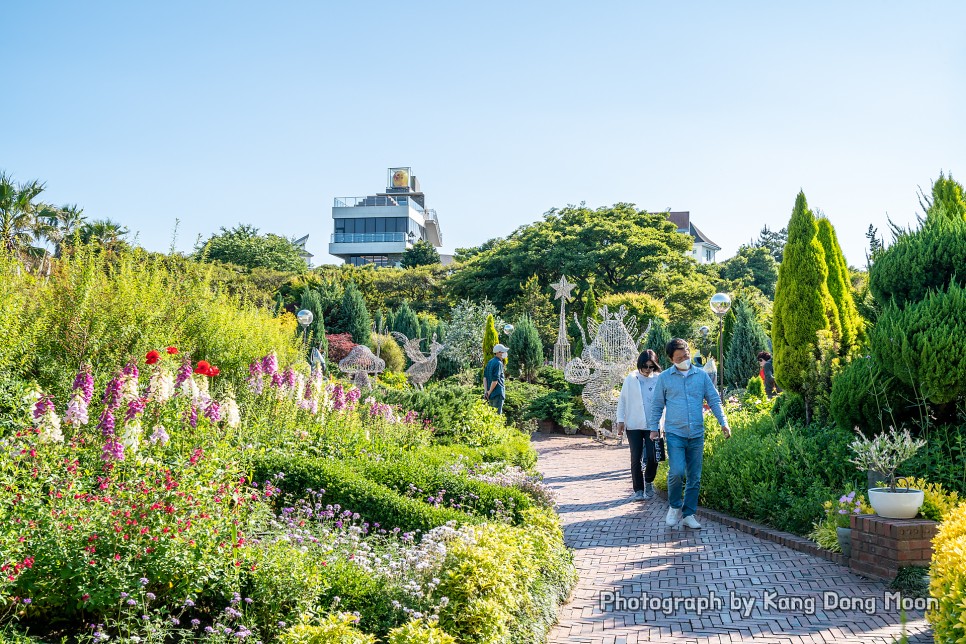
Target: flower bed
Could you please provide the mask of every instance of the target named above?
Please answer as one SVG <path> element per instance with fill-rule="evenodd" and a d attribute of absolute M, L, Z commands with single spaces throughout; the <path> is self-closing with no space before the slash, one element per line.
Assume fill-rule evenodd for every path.
<path fill-rule="evenodd" d="M 381 403 L 316 371 L 309 374 L 280 366 L 274 353 L 250 364 L 246 385 L 233 391 L 215 363 L 191 360 L 172 347 L 150 351 L 142 361 L 105 376 L 83 366 L 67 396 L 59 400 L 33 388 L 20 387 L 23 401 L 0 430 L 0 445 L 7 457 L 0 461 L 0 633 L 23 631 L 129 641 L 253 639 L 299 641 L 335 628 L 395 641 L 417 641 L 432 629 L 467 641 L 541 641 L 576 578 L 556 517 L 550 491 L 526 471 L 536 460 L 526 436 L 508 427 L 481 402 L 473 402 L 460 426 L 445 432 L 448 445 L 435 445 L 434 429 L 415 414 Z M 95 392 L 95 381 L 108 383 Z"/>

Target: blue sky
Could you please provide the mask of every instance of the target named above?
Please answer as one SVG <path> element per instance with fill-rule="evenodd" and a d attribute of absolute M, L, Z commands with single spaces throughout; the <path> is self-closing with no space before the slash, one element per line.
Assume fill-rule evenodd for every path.
<path fill-rule="evenodd" d="M 137 231 L 140 245 L 166 252 L 179 218 L 177 249 L 188 252 L 198 238 L 243 222 L 286 237 L 310 234 L 308 247 L 320 264 L 335 261 L 327 253 L 333 197 L 370 194 L 384 189 L 387 166 L 411 166 L 440 219 L 446 252 L 507 234 L 553 207 L 584 202 L 594 207 L 625 201 L 653 210 L 691 210 L 693 221 L 730 256 L 762 228 L 785 226 L 799 188 L 835 225 L 849 263 L 864 265 L 865 231 L 871 222 L 885 233 L 887 215 L 903 226 L 915 221 L 917 185 L 927 189 L 942 169 L 966 180 L 966 3 L 956 2 L 743 2 L 395 2 L 102 2 L 80 3 L 10 0 L 4 3 L 0 56 L 6 74 L 0 166 L 18 180 L 41 179 L 50 203 L 78 203 L 90 218 L 110 217 Z"/>

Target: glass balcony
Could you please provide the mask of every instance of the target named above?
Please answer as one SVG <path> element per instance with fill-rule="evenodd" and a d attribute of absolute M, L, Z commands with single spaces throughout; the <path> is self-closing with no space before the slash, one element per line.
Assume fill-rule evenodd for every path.
<path fill-rule="evenodd" d="M 331 237 L 331 243 L 367 243 L 390 242 L 403 242 L 407 241 L 407 233 L 397 232 L 391 233 L 333 233 Z"/>

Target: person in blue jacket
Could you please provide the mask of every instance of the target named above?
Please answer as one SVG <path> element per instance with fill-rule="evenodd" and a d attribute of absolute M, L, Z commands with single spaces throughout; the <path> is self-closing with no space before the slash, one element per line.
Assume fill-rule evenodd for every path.
<path fill-rule="evenodd" d="M 659 423 L 663 412 L 668 462 L 668 510 L 666 521 L 668 526 L 682 525 L 694 529 L 700 529 L 701 525 L 695 517 L 700 488 L 704 443 L 703 405 L 705 400 L 719 422 L 726 438 L 730 437 L 731 431 L 723 410 L 720 397 L 709 375 L 703 370 L 691 364 L 689 346 L 685 340 L 676 337 L 666 345 L 666 352 L 673 365 L 657 378 L 651 403 L 646 415 L 651 438 L 659 436 Z"/>

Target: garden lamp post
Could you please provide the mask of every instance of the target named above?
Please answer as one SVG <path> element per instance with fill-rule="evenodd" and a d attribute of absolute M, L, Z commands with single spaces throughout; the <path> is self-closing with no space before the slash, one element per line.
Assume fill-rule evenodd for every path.
<path fill-rule="evenodd" d="M 314 319 L 314 315 L 311 310 L 303 309 L 298 311 L 296 315 L 298 322 L 303 327 L 303 351 L 307 351 L 307 338 L 308 328 L 312 323 Z"/>
<path fill-rule="evenodd" d="M 724 319 L 731 307 L 731 299 L 726 293 L 716 293 L 710 300 L 710 306 L 712 310 L 719 319 L 718 358 L 718 379 L 719 395 L 723 397 L 724 383 L 723 337 L 723 323 Z"/>

